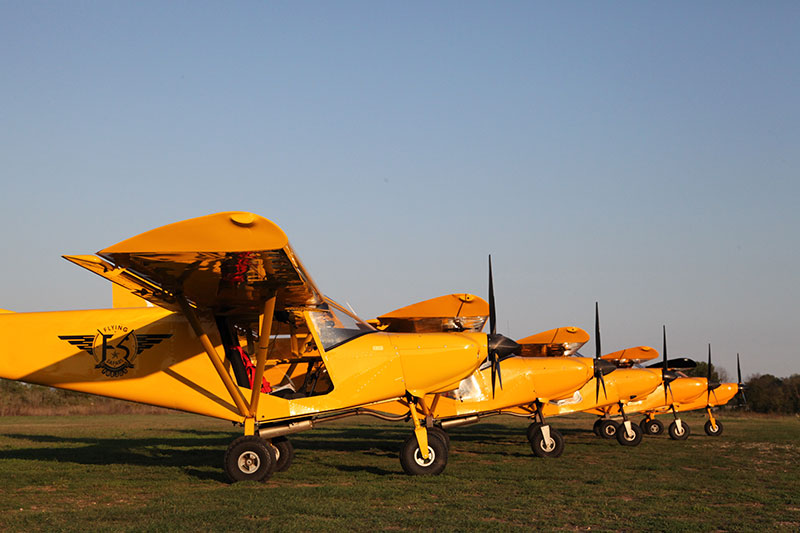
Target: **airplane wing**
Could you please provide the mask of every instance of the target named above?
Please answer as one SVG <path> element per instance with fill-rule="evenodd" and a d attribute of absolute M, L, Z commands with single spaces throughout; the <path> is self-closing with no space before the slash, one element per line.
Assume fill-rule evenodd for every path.
<path fill-rule="evenodd" d="M 575 354 L 590 338 L 586 331 L 577 327 L 563 327 L 550 330 L 536 334 L 517 340 L 518 344 L 522 345 L 522 350 L 520 354 L 523 357 L 566 356 Z"/>
<path fill-rule="evenodd" d="M 438 332 L 457 331 L 480 332 L 484 326 L 489 315 L 489 304 L 481 298 L 471 294 L 460 293 L 441 296 L 413 304 L 382 315 L 369 322 L 382 331 L 397 332 Z"/>
<path fill-rule="evenodd" d="M 118 284 L 138 296 L 167 309 L 180 310 L 176 296 L 182 294 L 196 306 L 212 310 L 217 315 L 257 315 L 263 302 L 273 293 L 277 294 L 276 310 L 320 305 L 323 297 L 292 248 L 285 234 L 277 225 L 265 218 L 247 212 L 224 212 L 178 222 L 154 229 L 101 250 L 94 256 L 64 256 L 69 260 Z"/>
<path fill-rule="evenodd" d="M 628 348 L 601 356 L 601 359 L 612 361 L 621 366 L 628 366 L 657 358 L 659 355 L 658 351 L 651 347 L 647 346 L 637 346 L 639 347 Z"/>

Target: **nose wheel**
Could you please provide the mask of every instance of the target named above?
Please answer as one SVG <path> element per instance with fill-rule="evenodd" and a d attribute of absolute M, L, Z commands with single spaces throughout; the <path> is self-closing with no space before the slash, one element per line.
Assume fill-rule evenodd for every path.
<path fill-rule="evenodd" d="M 715 425 L 711 420 L 706 421 L 704 429 L 706 434 L 709 436 L 717 436 L 721 435 L 723 431 L 723 427 L 722 423 L 718 420 L 715 421 Z"/>
<path fill-rule="evenodd" d="M 668 431 L 669 435 L 671 439 L 676 440 L 686 440 L 690 433 L 690 429 L 689 425 L 681 421 L 680 423 L 676 420 L 669 424 Z"/>
<path fill-rule="evenodd" d="M 564 447 L 564 440 L 562 435 L 553 427 L 548 425 L 544 426 L 540 424 L 530 424 L 529 429 L 535 425 L 533 434 L 529 439 L 532 451 L 538 457 L 544 457 L 554 458 L 558 457 L 563 453 Z"/>
<path fill-rule="evenodd" d="M 658 435 L 662 433 L 664 429 L 663 423 L 659 420 L 653 418 L 649 419 L 645 418 L 640 422 L 640 426 L 644 434 L 649 435 Z"/>

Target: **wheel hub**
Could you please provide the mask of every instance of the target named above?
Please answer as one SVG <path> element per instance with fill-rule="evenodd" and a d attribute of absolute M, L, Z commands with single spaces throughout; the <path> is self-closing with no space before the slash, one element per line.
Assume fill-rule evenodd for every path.
<path fill-rule="evenodd" d="M 260 460 L 257 454 L 249 451 L 248 451 L 241 454 L 240 455 L 237 462 L 239 468 L 243 473 L 251 474 L 257 471 L 260 466 Z"/>
<path fill-rule="evenodd" d="M 433 463 L 435 458 L 435 454 L 434 450 L 430 447 L 428 447 L 428 459 L 423 458 L 419 449 L 416 450 L 414 454 L 414 459 L 416 463 L 420 466 L 426 467 Z"/>

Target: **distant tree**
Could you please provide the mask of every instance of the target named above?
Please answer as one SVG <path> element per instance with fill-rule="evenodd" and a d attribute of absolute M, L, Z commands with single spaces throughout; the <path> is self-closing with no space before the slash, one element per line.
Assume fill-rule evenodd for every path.
<path fill-rule="evenodd" d="M 718 368 L 712 362 L 711 367 L 711 381 L 716 383 L 728 382 L 729 379 L 727 373 L 724 368 Z M 686 372 L 687 375 L 691 377 L 698 377 L 707 378 L 707 370 L 708 366 L 706 362 L 697 362 L 697 367 Z"/>
<path fill-rule="evenodd" d="M 746 383 L 746 394 L 749 409 L 757 412 L 768 413 L 790 413 L 797 412 L 791 396 L 788 392 L 787 388 L 782 380 L 770 374 L 764 375 L 756 375 L 750 378 Z"/>

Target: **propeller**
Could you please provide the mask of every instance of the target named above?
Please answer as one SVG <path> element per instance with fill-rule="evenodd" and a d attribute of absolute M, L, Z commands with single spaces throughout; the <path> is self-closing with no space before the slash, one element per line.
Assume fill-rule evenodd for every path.
<path fill-rule="evenodd" d="M 600 359 L 601 355 L 601 344 L 599 318 L 599 306 L 597 301 L 596 303 L 595 338 L 596 352 L 595 350 L 594 372 L 594 376 L 596 379 L 596 404 L 599 400 L 599 391 L 602 384 L 605 399 L 608 399 L 603 375 L 609 372 L 605 372 L 601 361 L 604 363 L 608 362 Z"/>
<path fill-rule="evenodd" d="M 707 374 L 707 405 L 710 404 L 710 396 L 714 390 L 720 386 L 719 382 L 712 383 L 711 378 L 712 373 L 711 360 L 711 345 L 709 342 L 708 347 L 708 351 Z M 715 397 L 716 400 L 716 394 Z"/>
<path fill-rule="evenodd" d="M 746 407 L 747 401 L 744 392 L 746 385 L 742 382 L 742 378 L 739 357 L 739 353 L 737 353 L 737 375 L 739 392 L 741 395 L 743 403 Z"/>
<path fill-rule="evenodd" d="M 515 354 L 518 354 L 522 348 L 520 344 L 505 336 L 496 332 L 496 314 L 491 257 L 489 254 L 489 310 L 490 332 L 487 336 L 487 345 L 488 351 L 487 358 L 491 366 L 492 387 L 493 399 L 495 394 L 495 383 L 498 382 L 502 390 L 502 379 L 500 369 L 500 360 Z"/>
<path fill-rule="evenodd" d="M 667 351 L 666 328 L 664 324 L 663 329 L 663 350 L 662 355 L 663 359 L 662 366 L 662 380 L 664 384 L 665 404 L 669 404 L 668 399 L 668 392 L 672 394 L 670 383 L 679 376 L 675 372 L 668 370 Z"/>

